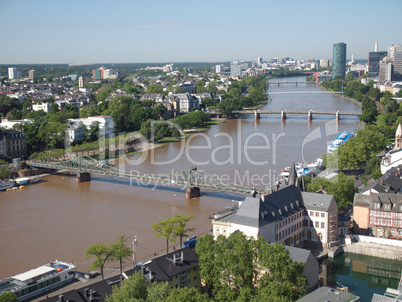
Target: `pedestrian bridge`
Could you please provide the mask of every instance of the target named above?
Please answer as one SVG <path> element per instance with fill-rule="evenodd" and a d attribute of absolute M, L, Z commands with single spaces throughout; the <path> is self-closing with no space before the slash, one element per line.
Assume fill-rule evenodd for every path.
<path fill-rule="evenodd" d="M 113 177 L 119 177 L 136 181 L 139 184 L 147 185 L 151 184 L 165 186 L 171 186 L 187 188 L 187 198 L 200 197 L 200 188 L 244 194 L 249 194 L 252 188 L 228 182 L 226 178 L 224 182 L 218 175 L 209 173 L 196 167 L 193 167 L 186 170 L 162 174 L 141 174 L 130 171 L 121 170 L 97 160 L 88 156 L 81 157 L 75 157 L 61 162 L 47 161 L 27 161 L 26 164 L 32 167 L 40 168 L 48 168 L 60 171 L 68 171 L 77 173 L 77 182 L 90 181 L 90 174 L 96 174 L 105 175 Z"/>

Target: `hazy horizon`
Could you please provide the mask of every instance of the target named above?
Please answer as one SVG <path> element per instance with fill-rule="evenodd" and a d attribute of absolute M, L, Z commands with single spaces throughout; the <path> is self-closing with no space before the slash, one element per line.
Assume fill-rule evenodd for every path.
<path fill-rule="evenodd" d="M 245 3 L 239 0 L 193 2 L 174 0 L 167 2 L 158 0 L 150 2 L 136 2 L 125 0 L 112 2 L 104 0 L 92 1 L 71 0 L 66 2 L 48 0 L 34 1 L 22 0 L 18 1 L 0 0 L 0 30 L 3 46 L 0 51 L 0 64 L 68 64 L 85 63 L 89 65 L 109 62 L 117 64 L 164 63 L 251 61 L 256 61 L 257 57 L 263 57 L 264 61 L 277 57 L 291 57 L 297 59 L 332 59 L 332 48 L 334 43 L 343 42 L 347 44 L 347 59 L 355 58 L 367 59 L 368 52 L 373 51 L 375 42 L 379 42 L 379 50 L 387 50 L 390 45 L 402 43 L 396 35 L 400 27 L 399 15 L 402 10 L 402 1 L 394 0 L 387 1 L 387 7 L 392 7 L 384 13 L 378 9 L 378 2 L 358 0 L 354 1 L 339 0 L 335 3 L 315 0 L 304 2 L 289 0 L 285 2 L 257 0 Z"/>

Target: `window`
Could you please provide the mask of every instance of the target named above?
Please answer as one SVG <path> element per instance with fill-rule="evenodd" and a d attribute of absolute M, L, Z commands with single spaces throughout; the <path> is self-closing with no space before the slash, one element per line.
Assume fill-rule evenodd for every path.
<path fill-rule="evenodd" d="M 312 211 L 310 211 L 310 216 L 314 216 L 314 212 Z"/>
<path fill-rule="evenodd" d="M 321 218 L 325 218 L 325 213 L 321 213 Z"/>
<path fill-rule="evenodd" d="M 318 217 L 319 217 L 319 211 L 318 213 L 317 211 L 315 216 Z"/>
<path fill-rule="evenodd" d="M 325 227 L 325 223 L 323 222 L 321 222 L 321 228 L 324 229 Z"/>
<path fill-rule="evenodd" d="M 181 288 L 186 286 L 187 284 L 187 272 L 184 272 L 180 274 L 180 286 Z"/>
<path fill-rule="evenodd" d="M 319 222 L 317 220 L 315 223 L 315 227 L 318 228 L 319 228 Z"/>
<path fill-rule="evenodd" d="M 313 225 L 313 221 L 310 221 L 310 227 L 311 227 L 315 226 Z"/>
<path fill-rule="evenodd" d="M 322 241 L 322 237 L 323 237 L 321 233 L 319 233 L 319 240 Z"/>

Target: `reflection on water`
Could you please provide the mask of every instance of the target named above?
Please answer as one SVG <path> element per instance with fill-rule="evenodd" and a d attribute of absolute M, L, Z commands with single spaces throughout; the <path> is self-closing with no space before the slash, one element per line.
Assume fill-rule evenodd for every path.
<path fill-rule="evenodd" d="M 348 253 L 344 253 L 332 259 L 329 258 L 321 262 L 321 269 L 320 278 L 324 285 L 336 286 L 339 283 L 348 287 L 351 292 L 361 297 L 361 301 L 370 301 L 374 293 L 380 294 L 384 294 L 387 288 L 398 288 L 399 281 L 401 277 L 402 266 L 402 262 L 374 257 Z"/>

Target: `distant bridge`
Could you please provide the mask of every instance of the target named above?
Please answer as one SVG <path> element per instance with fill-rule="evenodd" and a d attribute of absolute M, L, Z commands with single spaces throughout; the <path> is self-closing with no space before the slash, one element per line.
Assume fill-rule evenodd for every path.
<path fill-rule="evenodd" d="M 358 118 L 362 114 L 358 112 L 352 112 L 330 111 L 306 110 L 287 110 L 245 110 L 233 111 L 233 114 L 254 114 L 256 119 L 260 119 L 260 114 L 280 114 L 282 120 L 285 120 L 289 114 L 300 115 L 307 115 L 308 120 L 312 120 L 314 115 L 335 115 L 336 120 L 340 120 L 340 116 L 357 116 Z M 215 110 L 209 113 L 210 115 L 214 115 L 221 118 L 222 114 L 219 110 Z"/>
<path fill-rule="evenodd" d="M 193 167 L 187 170 L 163 174 L 142 174 L 129 172 L 112 167 L 96 160 L 88 156 L 81 157 L 75 157 L 65 161 L 61 162 L 31 161 L 27 161 L 26 164 L 32 167 L 38 167 L 47 168 L 64 171 L 70 171 L 77 172 L 77 182 L 81 182 L 90 181 L 90 174 L 97 174 L 124 178 L 136 181 L 137 183 L 147 185 L 151 184 L 165 186 L 177 186 L 187 188 L 186 197 L 189 198 L 200 197 L 200 188 L 244 194 L 249 194 L 252 188 L 231 183 L 227 181 L 223 182 L 219 176 L 210 174 L 203 170 Z"/>

